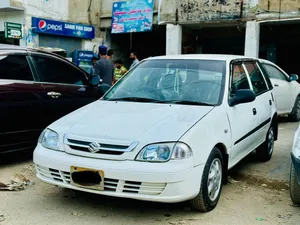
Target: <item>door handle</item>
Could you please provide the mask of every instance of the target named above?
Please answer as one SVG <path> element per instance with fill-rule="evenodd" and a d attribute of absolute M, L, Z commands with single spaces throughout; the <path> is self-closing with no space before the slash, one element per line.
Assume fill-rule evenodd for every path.
<path fill-rule="evenodd" d="M 47 95 L 53 98 L 55 98 L 55 99 L 60 97 L 61 95 L 61 93 L 55 92 L 48 92 Z"/>
<path fill-rule="evenodd" d="M 279 87 L 279 85 L 278 84 L 274 84 L 275 87 Z"/>
<path fill-rule="evenodd" d="M 253 110 L 253 115 L 256 115 L 257 113 L 257 112 L 256 108 L 253 108 L 252 112 Z"/>
<path fill-rule="evenodd" d="M 272 105 L 272 100 L 269 100 L 269 103 L 271 107 Z"/>

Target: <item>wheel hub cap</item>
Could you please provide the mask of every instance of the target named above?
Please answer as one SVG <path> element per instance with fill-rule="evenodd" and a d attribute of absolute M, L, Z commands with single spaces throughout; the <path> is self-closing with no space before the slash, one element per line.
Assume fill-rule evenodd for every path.
<path fill-rule="evenodd" d="M 274 149 L 274 133 L 273 128 L 271 128 L 268 135 L 268 146 L 269 154 L 273 154 L 272 153 Z"/>
<path fill-rule="evenodd" d="M 208 194 L 209 198 L 211 201 L 215 201 L 217 198 L 219 194 L 221 188 L 222 182 L 222 166 L 221 161 L 217 158 L 215 159 L 214 159 L 210 167 L 207 184 L 208 190 Z"/>

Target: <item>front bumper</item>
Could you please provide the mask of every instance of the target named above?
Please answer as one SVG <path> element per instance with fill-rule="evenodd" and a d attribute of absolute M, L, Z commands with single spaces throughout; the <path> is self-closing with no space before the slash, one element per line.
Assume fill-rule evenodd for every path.
<path fill-rule="evenodd" d="M 297 181 L 300 186 L 300 158 L 295 156 L 292 152 L 291 156 L 293 165 L 294 166 L 297 177 Z"/>
<path fill-rule="evenodd" d="M 44 182 L 66 188 L 103 195 L 149 201 L 171 203 L 180 202 L 192 199 L 199 193 L 204 164 L 196 167 L 186 166 L 192 164 L 193 159 L 173 161 L 166 163 L 148 163 L 132 161 L 115 161 L 95 159 L 71 155 L 64 152 L 53 151 L 46 149 L 39 144 L 34 151 L 34 161 L 36 168 L 38 178 Z M 93 190 L 72 185 L 70 181 L 70 166 L 74 166 L 99 170 L 104 171 L 104 180 L 105 186 L 104 191 Z"/>

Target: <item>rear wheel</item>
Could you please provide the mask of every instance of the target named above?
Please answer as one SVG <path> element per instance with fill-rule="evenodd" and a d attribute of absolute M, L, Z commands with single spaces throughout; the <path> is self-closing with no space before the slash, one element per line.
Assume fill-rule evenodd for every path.
<path fill-rule="evenodd" d="M 289 117 L 293 122 L 297 122 L 300 121 L 300 97 L 296 97 L 298 98 L 296 99 L 294 107 L 291 114 L 290 113 Z"/>
<path fill-rule="evenodd" d="M 218 148 L 214 148 L 211 153 L 205 166 L 202 177 L 200 189 L 199 194 L 195 198 L 191 200 L 191 205 L 193 208 L 202 212 L 207 212 L 213 210 L 216 206 L 219 200 L 222 188 L 223 174 L 223 158 L 221 153 Z"/>
<path fill-rule="evenodd" d="M 293 166 L 293 162 L 291 165 L 290 176 L 290 192 L 291 200 L 296 204 L 300 204 L 300 185 L 299 185 L 297 180 L 297 176 L 294 165 Z"/>
<path fill-rule="evenodd" d="M 265 142 L 260 146 L 257 148 L 256 152 L 257 156 L 260 161 L 265 162 L 269 161 L 271 158 L 274 150 L 275 138 L 275 131 L 273 126 L 271 124 L 271 126 L 268 131 Z"/>

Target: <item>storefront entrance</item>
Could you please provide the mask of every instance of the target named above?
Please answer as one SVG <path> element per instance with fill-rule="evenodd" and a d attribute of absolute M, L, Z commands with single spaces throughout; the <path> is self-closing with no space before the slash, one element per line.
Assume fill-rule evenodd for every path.
<path fill-rule="evenodd" d="M 296 74 L 300 75 L 299 59 L 300 57 L 300 21 L 280 21 L 282 22 L 264 23 L 260 24 L 260 52 L 259 57 L 262 58 L 267 59 L 275 63 L 283 69 L 289 74 Z"/>
<path fill-rule="evenodd" d="M 153 30 L 150 32 L 143 32 L 128 34 L 129 33 L 123 34 L 110 34 L 111 40 L 111 47 L 114 51 L 114 59 L 121 58 L 124 62 L 125 66 L 129 67 L 132 62 L 129 58 L 130 51 L 134 51 L 138 53 L 138 58 L 141 60 L 147 58 L 147 57 L 165 55 L 166 47 L 166 27 L 164 26 L 153 25 Z"/>
<path fill-rule="evenodd" d="M 230 25 L 222 25 L 211 27 L 204 27 L 200 28 L 195 25 L 185 25 L 183 31 L 182 46 L 183 48 L 182 53 L 191 53 L 214 54 L 227 54 L 244 55 L 245 35 L 245 30 L 244 26 Z"/>

